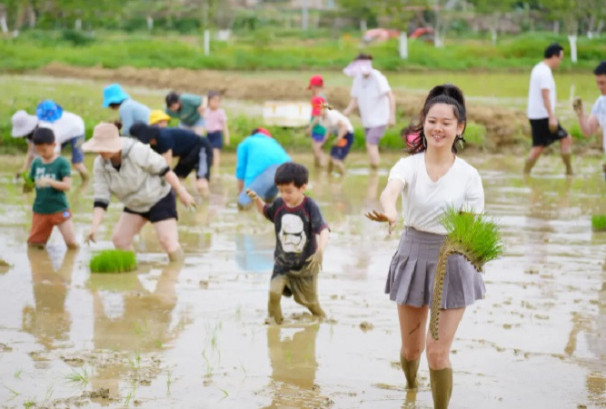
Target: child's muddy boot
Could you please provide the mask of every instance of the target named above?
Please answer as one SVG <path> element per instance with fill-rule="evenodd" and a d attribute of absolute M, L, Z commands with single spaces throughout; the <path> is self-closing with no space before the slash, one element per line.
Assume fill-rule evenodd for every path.
<path fill-rule="evenodd" d="M 573 172 L 571 164 L 571 154 L 569 153 L 565 154 L 561 154 L 561 156 L 566 168 L 566 175 L 573 175 Z"/>
<path fill-rule="evenodd" d="M 434 405 L 434 409 L 447 409 L 452 391 L 452 368 L 446 368 L 438 370 L 434 370 L 430 368 L 429 370 L 430 374 L 430 380 Z"/>
<path fill-rule="evenodd" d="M 418 370 L 420 359 L 412 360 L 408 360 L 401 354 L 400 359 L 401 364 L 407 383 L 406 388 L 410 390 L 418 388 L 417 375 Z"/>
<path fill-rule="evenodd" d="M 537 162 L 537 158 L 527 158 L 525 162 L 524 168 L 523 171 L 524 174 L 529 174 L 536 163 Z"/>
<path fill-rule="evenodd" d="M 281 294 L 272 292 L 269 292 L 268 311 L 269 319 L 274 321 L 278 325 L 283 322 L 283 317 L 281 309 Z"/>

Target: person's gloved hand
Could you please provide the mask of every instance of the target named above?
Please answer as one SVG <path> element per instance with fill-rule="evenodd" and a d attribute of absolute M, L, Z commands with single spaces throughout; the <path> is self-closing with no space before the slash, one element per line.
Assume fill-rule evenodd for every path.
<path fill-rule="evenodd" d="M 245 192 L 248 197 L 253 201 L 255 201 L 258 197 L 257 193 L 254 191 L 248 188 L 247 188 Z"/>
<path fill-rule="evenodd" d="M 36 186 L 40 188 L 51 186 L 53 179 L 46 177 L 41 177 L 35 181 Z"/>
<path fill-rule="evenodd" d="M 310 269 L 313 271 L 321 271 L 322 267 L 323 255 L 322 251 L 319 248 L 316 252 L 306 259 L 306 260 L 309 264 Z"/>

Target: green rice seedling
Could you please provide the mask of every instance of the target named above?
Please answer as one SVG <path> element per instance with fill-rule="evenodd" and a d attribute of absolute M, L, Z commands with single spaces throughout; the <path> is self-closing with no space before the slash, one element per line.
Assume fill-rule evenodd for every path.
<path fill-rule="evenodd" d="M 120 273 L 133 271 L 137 269 L 137 261 L 134 252 L 130 251 L 116 249 L 114 250 L 105 250 L 98 253 L 90 260 L 90 270 L 94 273 Z"/>
<path fill-rule="evenodd" d="M 484 264 L 497 258 L 503 252 L 503 246 L 499 229 L 495 222 L 488 220 L 485 215 L 458 211 L 451 208 L 446 211 L 441 221 L 447 232 L 447 237 L 440 251 L 437 262 L 434 282 L 433 299 L 431 310 L 430 329 L 432 336 L 435 340 L 439 340 L 439 315 L 446 272 L 446 266 L 448 258 L 455 253 L 463 255 L 475 268 L 480 273 Z"/>
<path fill-rule="evenodd" d="M 24 182 L 23 183 L 23 192 L 26 193 L 31 192 L 35 187 L 35 181 L 29 177 L 29 172 L 25 171 L 24 170 L 21 174 L 22 177 Z"/>
<path fill-rule="evenodd" d="M 606 215 L 592 215 L 591 219 L 591 223 L 593 231 L 606 231 Z"/>
<path fill-rule="evenodd" d="M 86 368 L 82 368 L 81 373 L 76 370 L 75 370 L 70 374 L 66 376 L 67 380 L 73 383 L 78 383 L 82 385 L 83 386 L 87 385 L 89 382 L 89 374 Z"/>

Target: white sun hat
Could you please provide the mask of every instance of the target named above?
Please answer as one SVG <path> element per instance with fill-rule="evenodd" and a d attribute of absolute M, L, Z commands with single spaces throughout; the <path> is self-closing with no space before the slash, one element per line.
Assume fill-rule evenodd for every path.
<path fill-rule="evenodd" d="M 11 117 L 12 123 L 12 131 L 11 133 L 12 137 L 23 137 L 33 132 L 38 124 L 38 118 L 34 115 L 29 114 L 23 110 L 19 110 Z"/>

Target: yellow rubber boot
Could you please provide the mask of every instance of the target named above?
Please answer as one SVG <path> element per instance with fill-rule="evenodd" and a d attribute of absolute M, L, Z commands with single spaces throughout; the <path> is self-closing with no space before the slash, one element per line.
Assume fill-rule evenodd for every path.
<path fill-rule="evenodd" d="M 447 409 L 452 392 L 452 368 L 446 368 L 438 370 L 429 369 L 432 393 L 434 404 L 434 409 Z"/>
<path fill-rule="evenodd" d="M 400 359 L 401 365 L 407 382 L 406 389 L 415 389 L 418 387 L 417 376 L 418 369 L 420 361 L 420 359 L 412 360 L 408 360 L 401 354 Z"/>

